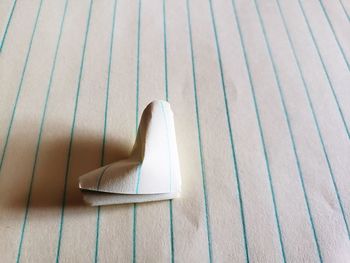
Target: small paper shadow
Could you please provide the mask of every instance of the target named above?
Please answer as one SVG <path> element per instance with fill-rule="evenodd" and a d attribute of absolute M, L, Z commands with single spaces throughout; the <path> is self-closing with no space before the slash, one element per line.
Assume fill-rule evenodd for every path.
<path fill-rule="evenodd" d="M 29 207 L 32 209 L 54 208 L 61 207 L 65 198 L 65 207 L 75 207 L 86 206 L 82 198 L 82 194 L 78 187 L 78 180 L 79 176 L 101 166 L 102 150 L 102 137 L 100 134 L 95 136 L 85 136 L 78 134 L 74 135 L 70 151 L 69 152 L 70 134 L 66 136 L 62 138 L 57 138 L 43 139 L 40 146 L 35 172 L 32 172 L 34 164 L 35 154 L 35 150 L 19 149 L 28 152 L 29 158 L 32 158 L 32 164 L 24 174 L 17 177 L 23 178 L 23 182 L 12 180 L 8 182 L 8 189 L 18 189 L 17 185 L 22 183 L 26 184 L 17 191 L 13 191 L 7 195 L 4 205 L 12 209 L 22 209 L 26 205 L 30 196 Z M 128 143 L 109 139 L 105 146 L 105 165 L 128 157 L 133 146 Z M 10 174 L 5 176 L 11 176 Z"/>

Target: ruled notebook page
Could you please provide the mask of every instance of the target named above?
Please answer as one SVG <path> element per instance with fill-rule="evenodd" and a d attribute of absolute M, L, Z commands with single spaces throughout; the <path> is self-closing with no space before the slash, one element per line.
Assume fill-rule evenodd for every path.
<path fill-rule="evenodd" d="M 5 0 L 0 6 L 0 262 L 350 262 L 350 17 L 350 2 L 345 0 L 326 1 L 322 0 L 269 1 L 257 0 L 114 0 L 58 1 L 50 0 L 14 1 Z M 78 186 L 78 176 L 128 156 L 132 148 L 141 114 L 148 103 L 156 98 L 169 101 L 173 110 L 182 177 L 182 197 L 169 201 L 130 205 L 91 207 L 84 204 Z"/>

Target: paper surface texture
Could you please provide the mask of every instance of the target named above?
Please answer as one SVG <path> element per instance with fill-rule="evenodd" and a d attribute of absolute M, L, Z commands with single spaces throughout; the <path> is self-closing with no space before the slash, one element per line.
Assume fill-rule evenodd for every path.
<path fill-rule="evenodd" d="M 87 263 L 125 263 L 350 263 L 350 0 L 34 0 L 0 0 L 0 39 L 2 46 L 0 53 L 0 263 Z M 154 100 L 158 101 L 151 112 L 155 117 L 142 118 L 142 111 Z M 173 112 L 178 160 L 172 135 L 172 117 L 164 101 L 168 101 Z M 181 193 L 179 198 L 178 166 L 169 164 L 181 164 Z M 86 174 L 84 181 L 84 193 L 79 188 L 79 177 Z M 160 105 L 164 106 L 167 122 L 163 117 Z M 165 135 L 167 123 L 169 144 Z M 122 169 L 124 177 L 117 177 Z M 101 175 L 107 166 L 106 175 Z"/>

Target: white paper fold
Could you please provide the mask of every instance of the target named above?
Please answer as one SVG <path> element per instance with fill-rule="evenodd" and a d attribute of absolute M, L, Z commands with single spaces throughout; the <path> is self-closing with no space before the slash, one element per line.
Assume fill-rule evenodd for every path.
<path fill-rule="evenodd" d="M 181 180 L 173 114 L 169 103 L 165 101 L 152 101 L 145 109 L 142 115 L 135 143 L 131 154 L 129 158 L 113 163 L 92 171 L 84 175 L 79 178 L 79 188 L 83 190 L 84 200 L 91 205 L 102 205 L 145 202 L 172 199 L 179 196 L 181 188 Z"/>

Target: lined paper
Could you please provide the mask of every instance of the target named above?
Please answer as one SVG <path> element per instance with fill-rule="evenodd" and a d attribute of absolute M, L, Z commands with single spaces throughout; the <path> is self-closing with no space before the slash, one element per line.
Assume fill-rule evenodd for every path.
<path fill-rule="evenodd" d="M 115 0 L 63 1 L 38 0 L 34 1 L 4 1 L 0 6 L 0 207 L 0 262 L 320 262 L 350 262 L 350 75 L 349 71 L 350 51 L 349 5 L 347 1 L 221 0 L 173 0 L 137 1 Z M 182 178 L 182 197 L 171 201 L 103 207 L 87 207 L 78 188 L 78 177 L 86 172 L 128 156 L 132 148 L 141 111 L 151 100 L 169 100 L 174 113 Z"/>
<path fill-rule="evenodd" d="M 1 2 L 0 12 L 0 52 L 2 48 L 6 39 L 7 34 L 11 23 L 13 14 L 16 6 L 17 0 L 7 0 Z"/>

